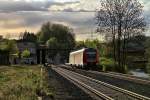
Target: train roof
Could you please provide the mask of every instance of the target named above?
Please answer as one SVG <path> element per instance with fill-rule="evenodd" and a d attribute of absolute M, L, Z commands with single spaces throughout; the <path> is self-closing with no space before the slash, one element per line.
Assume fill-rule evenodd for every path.
<path fill-rule="evenodd" d="M 81 52 L 82 52 L 87 48 L 85 48 L 75 51 L 74 51 L 69 54 L 75 54 Z"/>
<path fill-rule="evenodd" d="M 70 53 L 71 55 L 74 54 L 78 53 L 83 52 L 87 49 L 95 49 L 93 48 L 82 48 L 82 49 L 75 51 L 74 51 Z"/>

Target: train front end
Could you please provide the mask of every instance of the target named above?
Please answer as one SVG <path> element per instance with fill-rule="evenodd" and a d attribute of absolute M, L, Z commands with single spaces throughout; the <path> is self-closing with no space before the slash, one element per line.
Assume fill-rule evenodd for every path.
<path fill-rule="evenodd" d="M 84 65 L 89 67 L 93 66 L 91 67 L 96 66 L 97 66 L 99 62 L 98 50 L 97 52 L 97 50 L 92 48 L 87 48 L 89 49 L 85 49 L 83 59 Z"/>

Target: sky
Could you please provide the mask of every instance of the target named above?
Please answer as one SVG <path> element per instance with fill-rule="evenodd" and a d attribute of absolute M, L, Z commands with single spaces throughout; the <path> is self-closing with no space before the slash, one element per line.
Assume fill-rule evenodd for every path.
<path fill-rule="evenodd" d="M 12 38 L 17 38 L 20 34 L 20 32 L 24 32 L 26 30 L 30 32 L 34 32 L 35 33 L 39 31 L 42 24 L 49 21 L 53 23 L 57 23 L 66 25 L 73 29 L 76 36 L 77 40 L 83 40 L 93 36 L 89 33 L 93 33 L 95 31 L 95 27 L 96 27 L 94 18 L 95 16 L 95 11 L 98 7 L 100 2 L 100 0 L 0 0 L 0 35 L 6 36 L 7 37 L 8 36 Z M 140 1 L 144 6 L 144 15 L 147 23 L 149 24 L 150 20 L 150 0 L 140 0 Z M 150 33 L 146 32 L 147 35 L 150 35 Z M 95 38 L 98 35 L 94 35 Z"/>

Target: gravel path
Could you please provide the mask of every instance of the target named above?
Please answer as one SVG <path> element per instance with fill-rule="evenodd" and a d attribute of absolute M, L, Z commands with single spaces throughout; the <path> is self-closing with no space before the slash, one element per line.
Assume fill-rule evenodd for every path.
<path fill-rule="evenodd" d="M 57 73 L 54 71 L 50 69 L 52 68 L 48 68 L 49 76 L 49 83 L 52 89 L 53 87 L 54 91 L 54 98 L 51 100 L 92 100 L 92 98 L 87 94 L 79 88 L 70 82 L 66 80 L 66 79 L 62 77 Z"/>

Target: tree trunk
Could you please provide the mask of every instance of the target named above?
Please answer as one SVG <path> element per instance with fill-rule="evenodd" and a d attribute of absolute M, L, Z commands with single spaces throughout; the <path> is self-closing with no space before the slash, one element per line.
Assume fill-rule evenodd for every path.
<path fill-rule="evenodd" d="M 121 33 L 122 31 L 121 31 L 121 27 L 123 26 L 121 25 L 121 16 L 119 16 L 119 23 L 118 23 L 118 42 L 117 42 L 117 45 L 118 47 L 117 48 L 118 57 L 117 58 L 118 58 L 118 67 L 121 67 L 122 70 L 122 66 L 121 66 L 121 35 L 122 33 Z M 120 68 L 119 69 L 120 69 Z"/>
<path fill-rule="evenodd" d="M 122 58 L 123 56 L 122 63 L 122 67 L 125 68 L 126 62 L 126 37 L 124 33 L 123 47 L 123 49 L 122 56 L 123 54 Z"/>
<path fill-rule="evenodd" d="M 114 62 L 114 66 L 116 66 L 117 59 L 116 58 L 116 44 L 115 39 L 116 41 L 115 31 L 115 27 L 113 25 L 112 31 L 113 39 L 112 43 L 113 41 L 112 47 L 113 45 L 113 54 Z"/>

